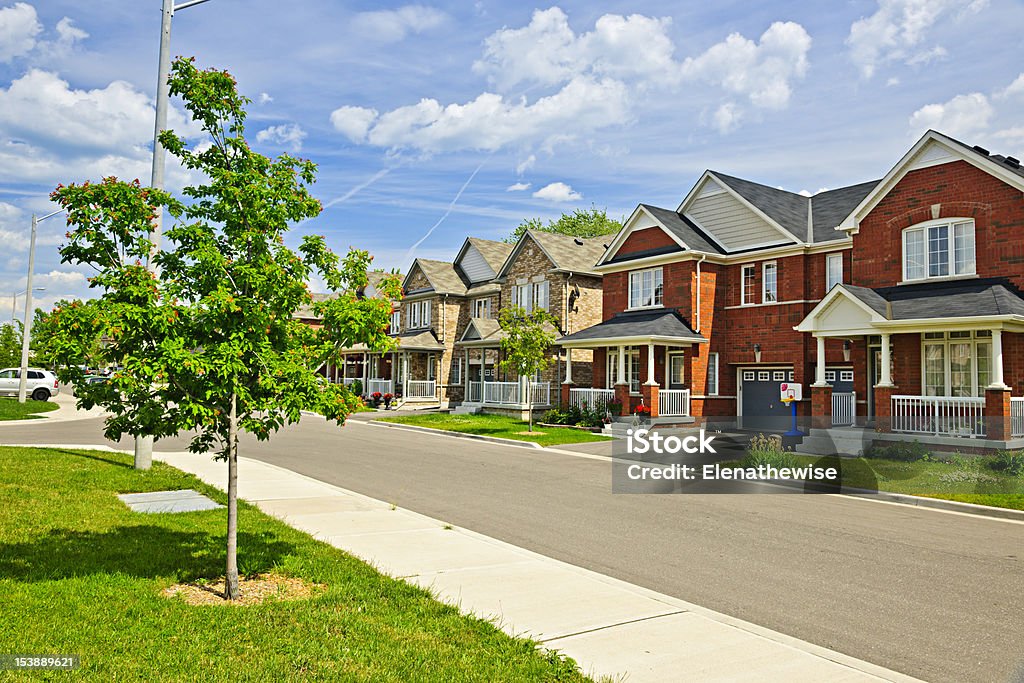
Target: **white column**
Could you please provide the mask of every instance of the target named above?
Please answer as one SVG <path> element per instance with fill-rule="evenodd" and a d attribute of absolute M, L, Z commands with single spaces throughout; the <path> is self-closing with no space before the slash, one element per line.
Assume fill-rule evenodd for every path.
<path fill-rule="evenodd" d="M 409 354 L 407 352 L 402 354 L 402 370 L 403 392 L 403 397 L 408 398 L 409 367 Z"/>
<path fill-rule="evenodd" d="M 648 344 L 647 372 L 648 376 L 647 385 L 657 385 L 658 383 L 655 378 L 655 347 L 653 343 Z"/>
<path fill-rule="evenodd" d="M 572 375 L 572 369 L 571 348 L 566 348 L 566 369 L 564 381 L 565 384 L 573 384 Z"/>
<path fill-rule="evenodd" d="M 816 373 L 814 386 L 823 387 L 828 385 L 826 378 L 825 340 L 826 337 L 816 336 L 817 346 Z"/>
<path fill-rule="evenodd" d="M 875 386 L 884 387 L 892 387 L 891 368 L 890 339 L 890 334 L 881 334 L 881 363 L 880 382 Z"/>
<path fill-rule="evenodd" d="M 628 383 L 625 376 L 625 346 L 620 345 L 618 348 L 618 360 L 617 379 L 616 384 L 626 384 Z"/>
<path fill-rule="evenodd" d="M 468 402 L 470 399 L 470 392 L 469 390 L 470 380 L 469 367 L 470 369 L 469 361 L 470 357 L 469 348 L 465 346 L 464 351 L 463 378 L 464 388 L 464 402 Z"/>
<path fill-rule="evenodd" d="M 1005 384 L 1004 376 L 1003 353 L 1001 331 L 1000 329 L 993 329 L 991 349 L 992 357 L 992 381 L 988 388 L 997 389 L 1006 389 L 1010 388 Z"/>

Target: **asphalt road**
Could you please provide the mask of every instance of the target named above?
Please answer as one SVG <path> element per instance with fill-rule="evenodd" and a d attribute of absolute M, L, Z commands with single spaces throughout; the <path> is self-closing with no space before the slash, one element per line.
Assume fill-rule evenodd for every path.
<path fill-rule="evenodd" d="M 313 417 L 261 444 L 247 439 L 241 453 L 596 571 L 637 584 L 929 681 L 1019 681 L 1024 671 L 1024 525 L 983 518 L 835 496 L 773 495 L 612 495 L 609 462 L 360 424 L 339 429 Z M 103 443 L 98 419 L 37 426 L 0 425 L 1 443 Z M 158 442 L 158 450 L 183 450 L 184 441 Z"/>

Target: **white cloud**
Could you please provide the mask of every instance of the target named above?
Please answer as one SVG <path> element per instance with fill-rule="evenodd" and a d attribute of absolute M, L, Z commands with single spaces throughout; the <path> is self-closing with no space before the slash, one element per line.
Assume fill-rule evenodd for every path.
<path fill-rule="evenodd" d="M 808 67 L 807 54 L 811 45 L 811 38 L 800 24 L 789 22 L 774 22 L 761 36 L 757 43 L 737 33 L 732 34 L 697 57 L 685 59 L 681 68 L 684 79 L 708 82 L 734 94 L 745 96 L 757 107 L 779 110 L 787 106 L 791 93 L 791 82 L 804 76 Z"/>
<path fill-rule="evenodd" d="M 521 175 L 534 167 L 536 160 L 536 155 L 531 154 L 516 166 L 516 174 Z"/>
<path fill-rule="evenodd" d="M 886 82 L 886 87 L 891 87 L 898 86 L 901 82 L 900 77 L 889 77 Z"/>
<path fill-rule="evenodd" d="M 45 286 L 47 290 L 54 289 L 62 289 L 64 290 L 83 286 L 87 284 L 87 278 L 83 273 L 75 271 L 61 271 L 56 269 L 44 274 L 37 274 L 34 278 L 33 286 Z"/>
<path fill-rule="evenodd" d="M 258 132 L 255 139 L 259 142 L 268 143 L 286 147 L 295 152 L 301 150 L 303 140 L 308 135 L 298 124 L 292 123 L 272 126 Z"/>
<path fill-rule="evenodd" d="M 911 115 L 909 123 L 912 130 L 916 133 L 922 132 L 928 129 L 933 129 L 955 137 L 969 136 L 984 131 L 988 126 L 993 116 L 994 111 L 987 97 L 979 92 L 957 96 L 944 103 L 926 104 Z"/>
<path fill-rule="evenodd" d="M 343 106 L 334 110 L 329 117 L 334 128 L 345 135 L 354 142 L 361 142 L 365 141 L 369 130 L 378 116 L 378 111 L 375 109 L 352 106 Z"/>
<path fill-rule="evenodd" d="M 582 195 L 567 184 L 563 182 L 555 182 L 549 184 L 533 193 L 533 197 L 554 202 L 562 202 L 575 201 L 581 199 Z"/>
<path fill-rule="evenodd" d="M 934 25 L 949 17 L 960 14 L 978 12 L 987 5 L 987 0 L 879 0 L 876 12 L 853 23 L 846 41 L 852 61 L 858 66 L 864 79 L 872 77 L 879 66 L 893 62 L 903 62 L 907 64 L 920 64 L 945 55 L 945 49 L 941 46 L 922 49 L 921 45 Z"/>
<path fill-rule="evenodd" d="M 514 184 L 507 187 L 506 190 L 508 192 L 512 192 L 523 191 L 527 190 L 531 187 L 531 183 L 518 182 Z"/>
<path fill-rule="evenodd" d="M 15 58 L 28 54 L 36 45 L 36 37 L 44 30 L 38 20 L 35 8 L 31 5 L 20 2 L 10 7 L 0 8 L 0 62 L 9 62 Z"/>
<path fill-rule="evenodd" d="M 735 104 L 736 103 L 728 102 L 721 105 L 715 112 L 712 117 L 712 122 L 714 126 L 720 133 L 725 134 L 731 132 L 739 125 L 742 115 Z"/>
<path fill-rule="evenodd" d="M 258 98 L 258 104 L 263 105 L 273 102 L 274 98 L 266 92 L 261 92 Z"/>
<path fill-rule="evenodd" d="M 1013 97 L 1024 94 L 1024 73 L 1021 73 L 1011 84 L 1001 91 L 1000 91 L 994 96 L 999 99 Z"/>
<path fill-rule="evenodd" d="M 399 42 L 411 33 L 421 33 L 437 27 L 446 21 L 447 15 L 438 9 L 421 5 L 407 5 L 397 9 L 363 12 L 356 15 L 351 24 L 359 36 L 383 42 Z"/>

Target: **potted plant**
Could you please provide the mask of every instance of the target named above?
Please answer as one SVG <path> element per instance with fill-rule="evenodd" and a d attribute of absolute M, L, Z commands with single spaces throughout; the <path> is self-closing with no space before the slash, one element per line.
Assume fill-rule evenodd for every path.
<path fill-rule="evenodd" d="M 383 400 L 385 409 L 390 409 L 391 404 L 394 398 L 394 395 L 390 393 L 385 393 L 383 396 Z"/>
<path fill-rule="evenodd" d="M 651 411 L 649 407 L 642 403 L 634 409 L 634 414 L 640 423 L 645 424 L 649 421 L 651 415 Z"/>
<path fill-rule="evenodd" d="M 372 393 L 371 398 L 374 408 L 378 408 L 382 399 L 382 395 L 380 391 L 376 391 Z"/>

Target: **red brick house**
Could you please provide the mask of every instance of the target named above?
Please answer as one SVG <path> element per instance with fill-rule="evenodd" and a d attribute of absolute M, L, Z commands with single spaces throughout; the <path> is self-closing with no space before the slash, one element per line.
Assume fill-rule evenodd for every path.
<path fill-rule="evenodd" d="M 869 423 L 881 429 L 948 438 L 970 436 L 1009 441 L 1016 432 L 1009 414 L 1018 407 L 1007 385 L 1024 388 L 1024 302 L 1019 293 L 1024 284 L 1024 172 L 1015 158 L 998 156 L 929 131 L 884 178 L 806 197 L 708 170 L 675 211 L 640 204 L 594 268 L 604 276 L 604 322 L 558 340 L 564 347 L 594 350 L 593 388 L 576 387 L 567 376 L 562 398 L 567 401 L 607 399 L 612 393 L 624 402 L 624 413 L 642 402 L 656 414 L 684 417 L 737 417 L 744 428 L 773 428 L 790 410 L 779 398 L 780 382 L 802 384 L 801 416 L 814 416 L 816 427 Z"/>

